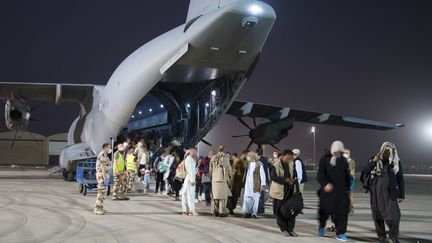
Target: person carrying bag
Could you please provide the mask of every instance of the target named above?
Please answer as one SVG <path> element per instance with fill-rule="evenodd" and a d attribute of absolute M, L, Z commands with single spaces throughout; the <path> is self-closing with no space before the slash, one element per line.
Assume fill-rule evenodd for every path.
<path fill-rule="evenodd" d="M 289 219 L 290 218 L 298 216 L 302 211 L 304 207 L 304 204 L 302 195 L 300 191 L 299 184 L 297 180 L 295 180 L 295 190 L 292 196 L 287 198 L 282 205 L 280 209 L 281 212 L 284 217 Z"/>

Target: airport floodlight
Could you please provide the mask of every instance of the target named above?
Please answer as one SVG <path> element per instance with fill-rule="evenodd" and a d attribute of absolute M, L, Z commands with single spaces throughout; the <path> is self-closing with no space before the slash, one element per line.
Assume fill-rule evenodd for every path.
<path fill-rule="evenodd" d="M 248 10 L 253 14 L 255 15 L 260 14 L 263 12 L 263 8 L 260 6 L 256 4 L 251 4 L 253 5 L 250 5 Z"/>
<path fill-rule="evenodd" d="M 208 102 L 204 105 L 207 107 L 211 106 L 210 105 Z"/>
<path fill-rule="evenodd" d="M 139 111 L 140 116 L 142 113 L 142 111 Z"/>
<path fill-rule="evenodd" d="M 132 115 L 132 119 L 136 118 L 134 117 L 136 116 Z"/>
<path fill-rule="evenodd" d="M 217 95 L 216 90 L 213 90 L 211 93 L 212 96 L 216 96 Z"/>
<path fill-rule="evenodd" d="M 154 111 L 150 108 L 149 111 L 150 112 Z"/>
<path fill-rule="evenodd" d="M 191 107 L 190 104 L 186 104 L 186 107 L 189 108 Z"/>
<path fill-rule="evenodd" d="M 314 125 L 311 129 L 311 133 L 315 133 L 316 131 L 316 129 Z"/>
<path fill-rule="evenodd" d="M 162 104 L 161 103 L 160 108 L 164 108 L 164 105 Z"/>

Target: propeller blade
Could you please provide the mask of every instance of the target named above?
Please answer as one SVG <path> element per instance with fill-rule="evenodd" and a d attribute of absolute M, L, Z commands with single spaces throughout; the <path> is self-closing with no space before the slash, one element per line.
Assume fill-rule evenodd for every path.
<path fill-rule="evenodd" d="M 249 137 L 249 135 L 238 135 L 234 136 L 231 137 L 235 138 L 244 137 Z"/>
<path fill-rule="evenodd" d="M 211 147 L 212 147 L 212 144 L 207 141 L 203 139 L 201 139 L 201 143 L 202 142 L 207 145 Z"/>
<path fill-rule="evenodd" d="M 270 146 L 271 146 L 277 150 L 277 151 L 281 151 L 278 147 L 273 144 L 270 144 Z"/>
<path fill-rule="evenodd" d="M 256 119 L 257 118 L 253 117 L 253 120 L 254 128 L 258 127 L 257 126 Z"/>
<path fill-rule="evenodd" d="M 238 117 L 237 118 L 240 123 L 241 123 L 250 130 L 252 130 L 252 129 L 242 118 Z"/>
<path fill-rule="evenodd" d="M 253 145 L 254 141 L 255 140 L 251 140 L 249 144 L 246 149 L 249 150 L 252 145 Z"/>

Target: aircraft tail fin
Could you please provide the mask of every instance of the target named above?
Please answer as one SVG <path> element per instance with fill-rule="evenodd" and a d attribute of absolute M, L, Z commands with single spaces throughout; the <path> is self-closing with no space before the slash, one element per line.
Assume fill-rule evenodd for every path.
<path fill-rule="evenodd" d="M 209 9 L 213 9 L 218 8 L 226 4 L 232 2 L 237 1 L 239 0 L 190 0 L 190 3 L 187 18 L 187 22 L 205 12 Z"/>

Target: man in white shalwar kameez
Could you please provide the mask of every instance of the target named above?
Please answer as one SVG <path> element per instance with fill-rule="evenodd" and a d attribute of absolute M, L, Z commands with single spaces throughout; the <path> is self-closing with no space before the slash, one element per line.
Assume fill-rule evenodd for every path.
<path fill-rule="evenodd" d="M 186 176 L 184 180 L 182 189 L 181 189 L 180 193 L 182 197 L 181 201 L 182 203 L 182 209 L 183 215 L 197 216 L 195 208 L 195 184 L 196 184 L 195 180 L 197 172 L 197 148 L 191 148 L 188 153 L 184 162 L 184 167 L 186 174 Z"/>
<path fill-rule="evenodd" d="M 262 164 L 257 158 L 257 154 L 253 152 L 249 152 L 246 158 L 248 162 L 244 178 L 245 186 L 244 190 L 243 211 L 244 217 L 247 218 L 251 217 L 256 219 L 261 193 L 265 188 L 266 184 L 266 177 L 264 169 Z"/>

